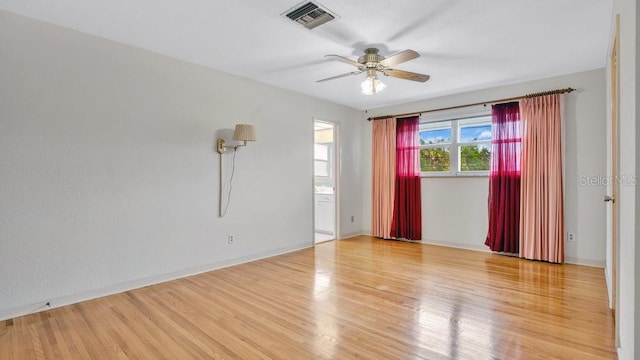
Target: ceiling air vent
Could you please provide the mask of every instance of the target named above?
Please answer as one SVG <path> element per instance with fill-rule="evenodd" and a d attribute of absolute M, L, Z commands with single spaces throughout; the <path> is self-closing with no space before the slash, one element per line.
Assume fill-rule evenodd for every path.
<path fill-rule="evenodd" d="M 329 21 L 335 19 L 335 15 L 325 8 L 320 7 L 317 3 L 309 2 L 303 2 L 284 13 L 285 16 L 294 21 L 299 23 L 308 29 L 312 29 Z"/>

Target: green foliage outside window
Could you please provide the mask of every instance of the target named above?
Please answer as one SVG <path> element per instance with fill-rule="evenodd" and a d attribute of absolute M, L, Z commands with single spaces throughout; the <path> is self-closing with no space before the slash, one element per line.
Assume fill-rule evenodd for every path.
<path fill-rule="evenodd" d="M 490 161 L 491 153 L 489 148 L 485 146 L 470 145 L 468 146 L 461 146 L 460 157 L 460 171 L 488 171 L 490 168 Z M 423 148 L 420 152 L 420 164 L 422 172 L 449 172 L 451 169 L 450 160 L 450 151 L 446 148 L 441 147 L 437 148 Z"/>
<path fill-rule="evenodd" d="M 462 171 L 486 171 L 490 170 L 490 157 L 491 153 L 488 147 L 482 147 L 474 145 L 469 146 L 461 146 L 460 162 L 461 160 L 460 169 Z"/>
<path fill-rule="evenodd" d="M 420 150 L 420 161 L 421 171 L 425 172 L 429 171 L 433 172 L 440 171 L 444 171 L 446 172 L 450 171 L 450 154 L 448 149 L 442 148 L 426 148 Z"/>

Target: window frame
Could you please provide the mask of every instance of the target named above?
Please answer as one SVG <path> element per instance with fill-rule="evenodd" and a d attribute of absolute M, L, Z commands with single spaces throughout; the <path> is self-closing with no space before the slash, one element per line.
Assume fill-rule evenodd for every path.
<path fill-rule="evenodd" d="M 450 159 L 450 171 L 420 171 L 420 177 L 485 177 L 489 176 L 490 170 L 474 171 L 460 171 L 462 146 L 479 145 L 488 145 L 491 149 L 491 139 L 487 140 L 467 141 L 460 141 L 460 129 L 471 124 L 487 124 L 491 125 L 491 112 L 480 112 L 482 113 L 470 114 L 459 117 L 452 117 L 429 121 L 421 121 L 419 127 L 419 137 L 421 131 L 425 131 L 425 127 L 429 127 L 435 124 L 451 122 L 451 143 L 441 143 L 420 145 L 420 150 L 427 148 L 448 148 Z M 478 121 L 479 118 L 487 118 L 487 121 Z"/>
<path fill-rule="evenodd" d="M 333 179 L 333 168 L 331 159 L 333 155 L 333 143 L 314 143 L 314 177 L 322 179 Z M 317 163 L 322 163 L 326 165 L 327 171 L 327 175 L 318 175 L 315 167 Z M 326 152 L 326 159 L 316 157 L 316 146 L 321 146 L 325 148 Z"/>

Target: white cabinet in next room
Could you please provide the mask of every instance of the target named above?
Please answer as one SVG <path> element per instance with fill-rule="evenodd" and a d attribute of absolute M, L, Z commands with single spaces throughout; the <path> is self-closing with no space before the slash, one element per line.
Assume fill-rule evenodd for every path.
<path fill-rule="evenodd" d="M 316 232 L 324 233 L 326 234 L 333 235 L 334 223 L 335 220 L 333 215 L 334 211 L 334 194 L 316 194 L 315 196 L 316 222 Z"/>

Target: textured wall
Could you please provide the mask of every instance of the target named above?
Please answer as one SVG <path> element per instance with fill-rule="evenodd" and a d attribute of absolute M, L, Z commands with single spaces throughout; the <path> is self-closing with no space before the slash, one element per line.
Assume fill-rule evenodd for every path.
<path fill-rule="evenodd" d="M 0 11 L 0 285 L 0 318 L 33 311 L 51 299 L 54 306 L 230 263 L 312 245 L 312 197 L 313 117 L 340 123 L 343 138 L 342 189 L 343 219 L 361 212 L 359 133 L 361 112 L 94 37 Z M 237 151 L 232 200 L 226 217 L 218 218 L 218 157 L 214 142 L 219 135 L 228 136 L 237 122 L 255 123 L 259 140 Z M 342 220 L 341 233 L 358 233 L 362 230 L 358 215 L 354 223 Z M 231 153 L 224 155 L 225 173 L 229 176 Z M 228 233 L 235 234 L 235 245 L 227 245 Z"/>

